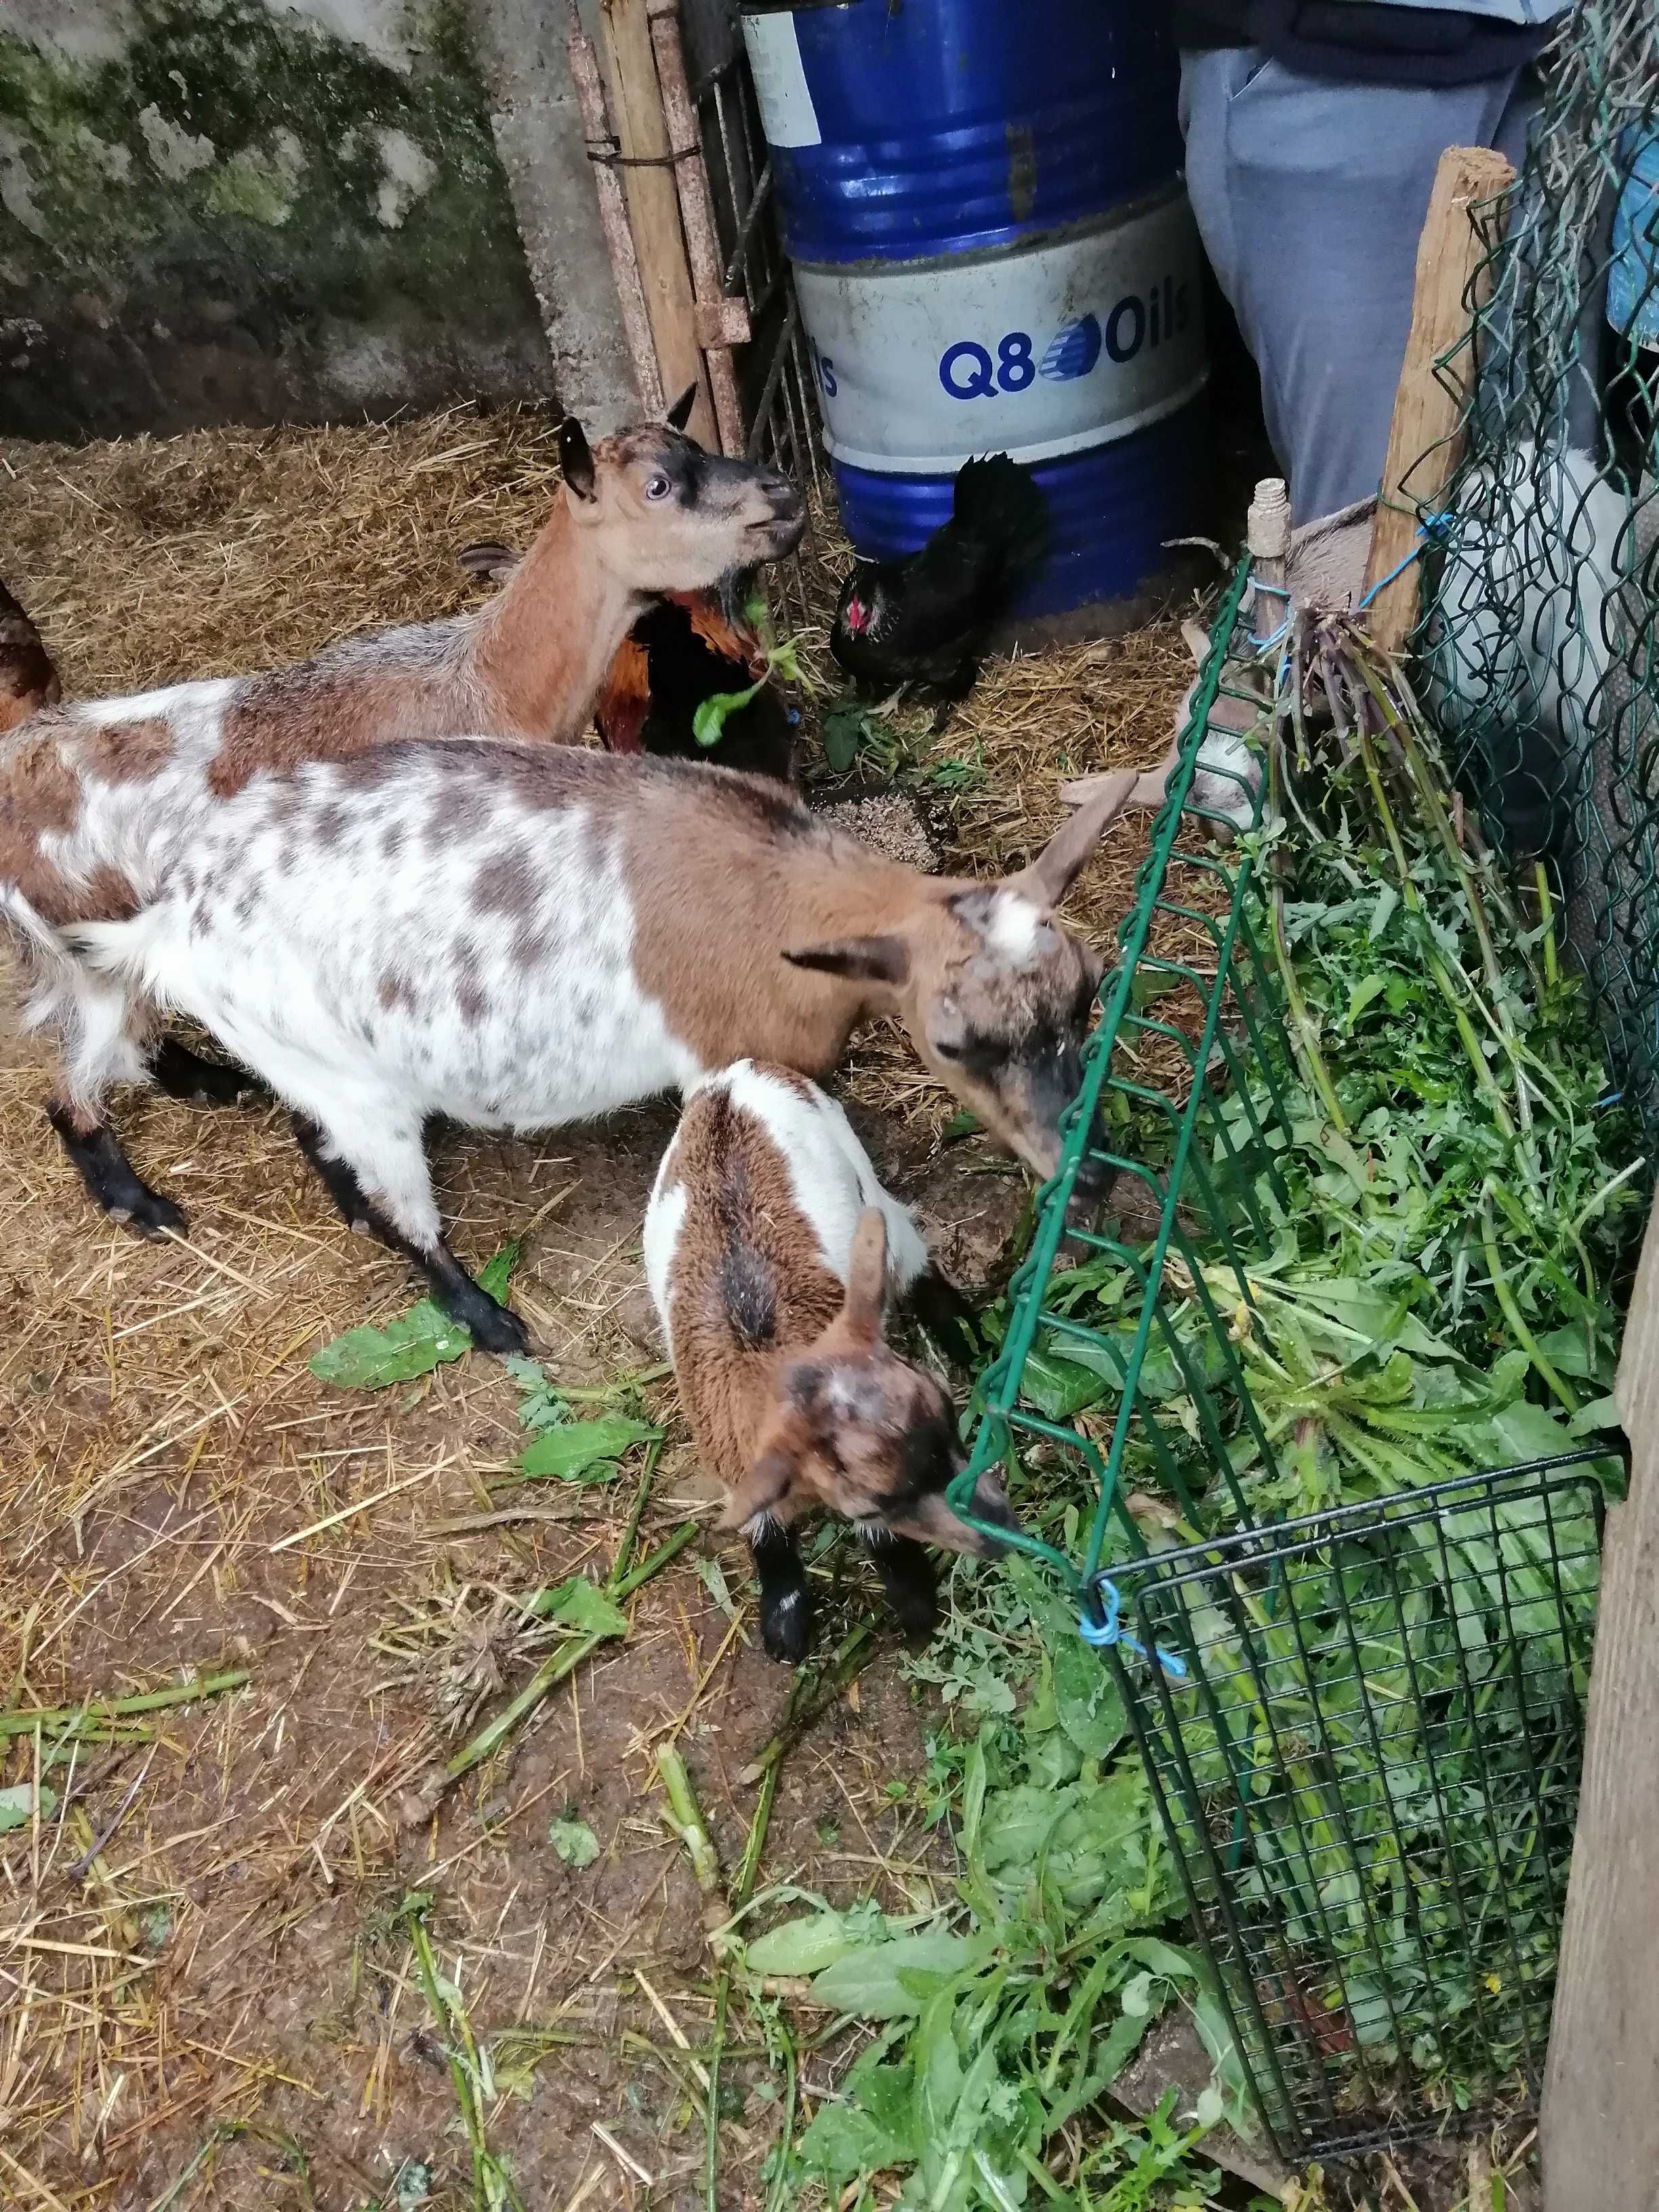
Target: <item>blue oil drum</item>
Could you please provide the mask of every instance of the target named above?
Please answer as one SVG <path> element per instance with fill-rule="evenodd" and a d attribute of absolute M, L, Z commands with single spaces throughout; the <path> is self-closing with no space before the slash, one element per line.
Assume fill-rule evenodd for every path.
<path fill-rule="evenodd" d="M 1164 543 L 1193 527 L 1205 454 L 1200 250 L 1181 179 L 1176 60 L 1164 8 L 1133 0 L 738 0 L 846 529 L 860 554 L 884 558 L 915 549 L 949 514 L 954 472 L 971 455 L 1005 451 L 1030 465 L 1049 498 L 1053 550 L 1017 611 L 1037 617 L 1126 597 L 1170 562 Z"/>

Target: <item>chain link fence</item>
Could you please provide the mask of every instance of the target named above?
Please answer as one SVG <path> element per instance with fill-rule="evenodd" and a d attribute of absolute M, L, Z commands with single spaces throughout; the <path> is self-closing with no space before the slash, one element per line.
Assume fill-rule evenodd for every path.
<path fill-rule="evenodd" d="M 1419 648 L 1429 675 L 1429 701 L 1489 832 L 1520 871 L 1547 867 L 1566 902 L 1571 942 L 1604 1016 L 1615 1064 L 1652 1140 L 1659 1136 L 1659 12 L 1650 0 L 1583 0 L 1547 59 L 1527 159 L 1474 295 L 1486 298 L 1459 351 L 1474 349 L 1474 401 L 1460 464 L 1425 527 L 1431 549 Z"/>

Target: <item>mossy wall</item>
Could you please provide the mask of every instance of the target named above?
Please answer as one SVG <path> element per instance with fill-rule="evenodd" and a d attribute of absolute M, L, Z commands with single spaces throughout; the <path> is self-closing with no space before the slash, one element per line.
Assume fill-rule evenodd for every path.
<path fill-rule="evenodd" d="M 474 394 L 508 397 L 549 390 L 553 372 L 459 0 L 11 0 L 0 21 L 0 433 L 67 438 L 212 422 L 374 416 Z"/>

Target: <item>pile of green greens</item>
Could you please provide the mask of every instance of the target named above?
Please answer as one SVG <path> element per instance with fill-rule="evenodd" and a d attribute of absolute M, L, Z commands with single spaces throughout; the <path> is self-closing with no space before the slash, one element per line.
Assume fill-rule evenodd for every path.
<path fill-rule="evenodd" d="M 782 2149 L 777 2181 L 819 2202 L 915 2212 L 964 2212 L 1058 2203 L 1078 2212 L 1130 2212 L 1206 2203 L 1219 2178 L 1197 2147 L 1223 2112 L 1241 2113 L 1243 2088 L 1224 2019 L 1193 1951 L 1160 1933 L 1179 1917 L 1178 1885 L 1139 1758 L 1124 1751 L 1127 1722 L 1107 1669 L 1076 1636 L 1074 1614 L 1034 1569 L 1017 1560 L 1006 1570 L 959 1568 L 957 1606 L 942 1633 L 905 1671 L 936 1691 L 957 1721 L 932 1739 L 928 1769 L 914 1787 L 933 1824 L 950 1824 L 960 1869 L 958 1896 L 936 1911 L 889 1917 L 871 1903 L 837 1912 L 818 1899 L 745 1945 L 747 1976 L 811 1978 L 811 1996 L 843 2019 L 874 2023 L 873 2038 L 799 2138 Z M 1098 2102 L 1171 2002 L 1188 2004 L 1216 2068 L 1215 2085 L 1182 2115 L 1172 2092 L 1145 2122 L 1104 2118 Z M 873 2176 L 896 2170 L 905 2175 L 896 2200 L 874 2193 Z"/>
<path fill-rule="evenodd" d="M 1352 627 L 1339 620 L 1290 638 L 1263 685 L 1264 806 L 1230 863 L 1241 951 L 1225 1014 L 1235 1043 L 1161 1110 L 1114 1066 L 1101 1096 L 1109 1152 L 1159 1180 L 1160 1234 L 1131 1235 L 1049 1277 L 1021 1400 L 1078 1441 L 1019 1447 L 1024 1524 L 1076 1564 L 1096 1506 L 1092 1474 L 1121 1430 L 1115 1484 L 1135 1504 L 1109 1533 L 1104 1561 L 1605 1443 L 1595 1471 L 1610 1491 L 1620 1478 L 1611 1378 L 1647 1195 L 1633 1124 L 1612 1095 L 1594 1012 L 1559 956 L 1556 907 L 1541 870 L 1516 889 L 1458 818 L 1431 731 Z M 928 1784 L 958 1844 L 960 1899 L 921 1925 L 813 1912 L 750 1946 L 772 1972 L 815 1971 L 815 1994 L 881 2030 L 794 2154 L 833 2193 L 885 2167 L 902 2171 L 904 2212 L 1197 2203 L 1210 2184 L 1188 2154 L 1224 2106 L 1236 2117 L 1238 2069 L 1194 1955 L 1169 1940 L 1180 1910 L 1146 1783 L 1103 1663 L 1078 1639 L 1075 1607 L 1023 1564 L 1011 1571 L 1028 1633 L 975 1635 L 993 1578 L 975 1576 L 939 1685 L 978 1729 L 936 1740 Z M 1310 2004 L 1332 2014 L 1329 2045 L 1455 2103 L 1482 2093 L 1516 2053 L 1504 2025 L 1516 1978 L 1547 1977 L 1557 1930 L 1532 1792 L 1570 1806 L 1576 1721 L 1596 1580 L 1595 1518 L 1585 1486 L 1550 1519 L 1530 1499 L 1456 1514 L 1388 1556 L 1322 1547 L 1192 1615 L 1210 1670 L 1299 1711 L 1237 1892 Z M 1096 2105 L 1158 2010 L 1190 2003 L 1216 2058 L 1218 2094 L 1188 2123 L 1126 2131 Z M 1194 1704 L 1183 1743 L 1200 1788 L 1224 1802 L 1229 1755 Z M 1132 1011 L 1168 1019 L 1169 969 L 1148 963 L 1133 979 Z M 1561 1715 L 1559 1743 L 1514 1742 L 1517 1698 Z M 1365 1655 L 1365 1697 L 1332 1622 L 1352 1620 Z M 1455 1914 L 1452 1879 L 1483 1905 L 1473 1932 Z M 1270 1768 L 1264 1717 L 1237 1716 Z M 1431 1734 L 1444 1802 L 1423 1784 Z M 1006 1340 L 1007 1307 L 983 1317 L 992 1342 Z M 1134 1360 L 1149 1296 L 1156 1322 Z"/>

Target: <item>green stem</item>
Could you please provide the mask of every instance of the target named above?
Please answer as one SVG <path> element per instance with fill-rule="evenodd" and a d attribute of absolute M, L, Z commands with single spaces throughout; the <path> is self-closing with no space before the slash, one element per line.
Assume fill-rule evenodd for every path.
<path fill-rule="evenodd" d="M 659 1436 L 650 1441 L 642 1474 L 605 1588 L 614 1596 L 617 1579 L 626 1572 L 644 1509 L 649 1496 L 663 1442 Z"/>
<path fill-rule="evenodd" d="M 1495 1027 L 1510 1064 L 1515 1085 L 1517 1117 L 1522 1132 L 1530 1132 L 1532 1120 L 1530 1099 L 1522 1062 L 1521 1045 L 1507 1009 L 1501 970 L 1476 877 L 1460 843 L 1434 778 L 1429 771 L 1414 733 L 1389 708 L 1369 672 L 1361 672 L 1380 705 L 1389 714 L 1419 799 L 1462 885 L 1480 948 Z"/>
<path fill-rule="evenodd" d="M 781 1755 L 797 1731 L 797 1717 L 806 1703 L 807 1673 L 800 1669 L 792 1684 L 782 1727 L 762 1755 L 759 1794 L 738 1871 L 727 1900 L 731 1914 L 741 1912 L 752 1898 L 780 1778 Z M 708 2063 L 708 2081 L 705 2166 L 705 2212 L 718 2212 L 718 2081 L 732 1984 L 730 1960 L 723 1960 L 717 1976 L 711 2051 Z M 853 1632 L 842 1646 L 830 1669 L 830 1681 L 846 1683 L 858 1669 L 842 1674 L 849 1659 L 862 1652 L 859 1664 L 867 1663 L 871 1631 L 867 1624 Z M 812 1706 L 815 1712 L 823 1709 L 822 1700 Z"/>
<path fill-rule="evenodd" d="M 1646 1165 L 1645 1158 L 1638 1158 L 1599 1188 L 1574 1218 L 1567 1233 L 1575 1241 L 1591 1216 L 1601 1210 L 1613 1192 L 1640 1172 Z"/>
<path fill-rule="evenodd" d="M 805 1693 L 806 1678 L 798 1675 L 781 1727 L 754 1760 L 737 1778 L 744 1785 L 759 1781 L 780 1761 L 794 1741 L 832 1704 L 837 1701 L 852 1682 L 876 1656 L 872 1629 L 866 1623 L 853 1632 L 842 1644 L 827 1674 L 817 1680 L 810 1699 Z"/>
<path fill-rule="evenodd" d="M 657 1753 L 657 1765 L 669 1802 L 671 1817 L 666 1823 L 687 1848 L 700 1891 L 706 1899 L 717 1899 L 724 1905 L 719 1860 L 683 1759 L 675 1749 L 665 1745 Z M 729 1916 L 729 1911 L 721 1911 L 722 1920 Z"/>
<path fill-rule="evenodd" d="M 1395 862 L 1402 902 L 1419 921 L 1422 928 L 1425 961 L 1451 1012 L 1478 1085 L 1487 1095 L 1492 1114 L 1504 1136 L 1514 1139 L 1515 1126 L 1477 1036 L 1429 932 L 1429 925 L 1386 794 L 1370 734 L 1361 726 L 1355 728 L 1358 748 L 1380 823 Z"/>
<path fill-rule="evenodd" d="M 113 1700 L 93 1698 L 74 1707 L 0 1713 L 0 1738 L 47 1729 L 70 1729 L 78 1735 L 83 1728 L 100 1728 L 104 1723 L 138 1714 L 179 1707 L 233 1691 L 246 1685 L 251 1678 L 248 1669 L 229 1670 L 165 1689 Z"/>
<path fill-rule="evenodd" d="M 1329 1120 L 1340 1134 L 1347 1136 L 1351 1130 L 1317 1042 L 1317 1028 L 1303 997 L 1285 933 L 1282 890 L 1275 887 L 1269 905 L 1272 939 L 1275 960 L 1291 1014 L 1297 1051 L 1305 1074 L 1320 1097 Z"/>
<path fill-rule="evenodd" d="M 1553 908 L 1546 865 L 1541 861 L 1535 864 L 1534 878 L 1542 933 L 1546 986 L 1553 991 L 1558 983 L 1559 973 L 1553 922 Z"/>
<path fill-rule="evenodd" d="M 1538 1346 L 1517 1304 L 1503 1267 L 1495 1236 L 1492 1209 L 1492 1186 L 1489 1181 L 1483 1188 L 1481 1202 L 1481 1231 L 1485 1255 L 1499 1307 L 1513 1334 L 1542 1381 L 1571 1415 L 1579 1411 L 1577 1400 Z"/>
<path fill-rule="evenodd" d="M 461 1749 L 441 1771 L 440 1795 L 490 1756 L 550 1692 L 608 1638 L 597 1633 L 581 1636 L 549 1657 L 517 1696 Z M 630 1573 L 607 1584 L 607 1595 L 618 1601 L 627 1598 L 668 1565 L 699 1534 L 700 1522 L 688 1522 Z"/>
<path fill-rule="evenodd" d="M 507 2177 L 488 2151 L 476 2090 L 479 2072 L 477 2048 L 465 2011 L 446 2001 L 439 1987 L 435 1962 L 422 1911 L 410 1911 L 407 1917 L 422 1994 L 443 2035 L 446 2056 L 472 2156 L 474 2212 L 490 2212 L 491 2176 L 501 2183 L 507 2194 L 495 2201 L 521 2209 L 521 2201 Z"/>

